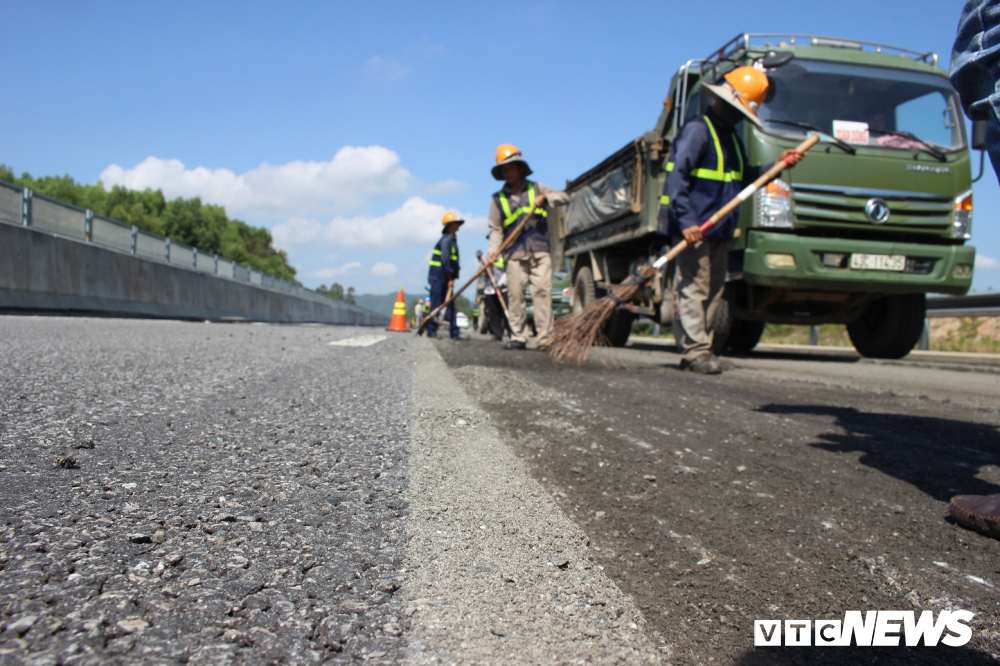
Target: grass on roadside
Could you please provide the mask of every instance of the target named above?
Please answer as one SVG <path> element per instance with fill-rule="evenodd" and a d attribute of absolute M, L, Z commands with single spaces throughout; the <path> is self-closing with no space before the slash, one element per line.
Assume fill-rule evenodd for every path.
<path fill-rule="evenodd" d="M 1000 353 L 1000 317 L 948 317 L 931 319 L 930 350 L 935 351 L 981 353 Z M 782 344 L 809 345 L 811 327 L 798 325 L 767 324 L 760 343 L 767 344 Z M 844 325 L 838 324 L 819 325 L 818 344 L 822 346 L 853 347 Z M 653 324 L 647 321 L 633 323 L 632 335 L 638 337 L 651 337 L 653 333 Z M 672 337 L 671 327 L 661 327 L 660 337 Z"/>

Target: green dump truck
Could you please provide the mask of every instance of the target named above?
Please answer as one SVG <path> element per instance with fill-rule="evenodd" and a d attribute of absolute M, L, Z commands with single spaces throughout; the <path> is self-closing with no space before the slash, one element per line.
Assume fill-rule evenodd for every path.
<path fill-rule="evenodd" d="M 768 97 L 759 110 L 761 129 L 742 122 L 740 130 L 751 164 L 767 164 L 814 132 L 822 137 L 805 160 L 742 205 L 736 235 L 731 244 L 724 305 L 715 323 L 717 352 L 726 347 L 748 352 L 758 343 L 766 322 L 794 324 L 844 323 L 857 350 L 866 357 L 899 358 L 912 350 L 924 328 L 926 293 L 964 294 L 971 285 L 975 250 L 971 247 L 972 203 L 970 156 L 960 103 L 935 55 L 864 42 L 803 35 L 760 35 L 741 34 L 706 58 L 685 62 L 673 77 L 656 126 L 566 186 L 571 199 L 556 221 L 556 261 L 572 260 L 573 307 L 579 309 L 627 277 L 638 264 L 651 262 L 668 250 L 670 240 L 657 225 L 669 146 L 685 121 L 703 112 L 708 103 L 700 83 L 713 82 L 735 66 L 752 65 L 766 70 L 770 81 Z M 670 324 L 673 311 L 673 266 L 668 268 L 616 312 L 604 330 L 614 346 L 625 345 L 636 316 Z"/>

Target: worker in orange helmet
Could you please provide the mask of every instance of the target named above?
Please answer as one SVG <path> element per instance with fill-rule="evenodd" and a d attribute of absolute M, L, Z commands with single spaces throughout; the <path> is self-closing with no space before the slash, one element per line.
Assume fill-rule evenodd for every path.
<path fill-rule="evenodd" d="M 742 120 L 760 126 L 756 109 L 765 102 L 769 85 L 766 73 L 754 67 L 744 66 L 729 71 L 718 84 L 702 83 L 702 92 L 708 107 L 704 112 L 685 123 L 675 139 L 665 167 L 667 174 L 660 210 L 659 229 L 670 236 L 673 244 L 685 240 L 692 245 L 676 258 L 673 329 L 681 355 L 681 368 L 703 374 L 719 374 L 724 365 L 712 352 L 714 337 L 713 323 L 722 298 L 728 262 L 728 248 L 738 220 L 738 209 L 723 218 L 703 235 L 698 226 L 773 165 L 754 166 L 748 163 L 746 150 L 734 129 Z M 801 160 L 802 154 L 787 149 L 782 155 L 791 167 Z"/>
<path fill-rule="evenodd" d="M 500 246 L 526 216 L 534 214 L 515 241 L 505 249 L 503 258 L 508 280 L 509 297 L 508 312 L 512 338 L 504 347 L 510 350 L 524 350 L 528 341 L 525 289 L 530 282 L 533 304 L 535 329 L 538 337 L 537 347 L 545 350 L 552 341 L 553 325 L 551 293 L 552 269 L 547 220 L 550 206 L 567 204 L 569 199 L 566 193 L 527 179 L 532 171 L 519 150 L 511 144 L 502 144 L 496 150 L 496 163 L 492 169 L 493 178 L 506 182 L 501 190 L 493 194 L 489 212 L 489 249 L 487 261 L 492 265 L 498 258 Z"/>

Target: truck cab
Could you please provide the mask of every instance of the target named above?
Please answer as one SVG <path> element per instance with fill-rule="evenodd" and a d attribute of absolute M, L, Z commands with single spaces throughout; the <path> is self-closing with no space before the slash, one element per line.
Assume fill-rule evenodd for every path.
<path fill-rule="evenodd" d="M 634 142 L 635 163 L 628 179 L 629 209 L 587 231 L 573 217 L 573 194 L 593 197 L 595 169 L 571 184 L 571 207 L 563 226 L 564 251 L 575 258 L 575 274 L 602 274 L 604 289 L 621 280 L 621 260 L 655 259 L 670 243 L 656 226 L 670 145 L 684 122 L 702 113 L 708 102 L 700 83 L 714 82 L 734 67 L 749 65 L 765 70 L 769 80 L 768 96 L 758 110 L 761 128 L 744 121 L 738 128 L 751 164 L 768 164 L 815 132 L 821 140 L 795 169 L 786 171 L 741 206 L 737 233 L 731 244 L 725 301 L 715 325 L 716 347 L 750 351 L 758 342 L 766 322 L 796 324 L 844 323 L 857 350 L 868 357 L 899 358 L 913 349 L 924 327 L 926 293 L 964 294 L 971 286 L 975 251 L 971 246 L 972 206 L 970 155 L 960 103 L 935 55 L 869 43 L 804 35 L 739 35 L 707 58 L 684 63 L 674 76 L 656 127 Z M 669 323 L 673 309 L 671 266 L 660 279 L 623 310 Z M 630 224 L 633 233 L 628 239 L 619 232 Z"/>

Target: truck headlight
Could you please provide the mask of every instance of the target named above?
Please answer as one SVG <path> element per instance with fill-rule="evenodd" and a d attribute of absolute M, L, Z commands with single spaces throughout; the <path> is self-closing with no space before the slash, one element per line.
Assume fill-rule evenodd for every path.
<path fill-rule="evenodd" d="M 794 219 L 791 208 L 790 186 L 781 179 L 775 179 L 755 193 L 753 199 L 753 227 L 794 229 Z"/>
<path fill-rule="evenodd" d="M 957 196 L 954 201 L 954 215 L 952 225 L 951 234 L 952 238 L 967 240 L 971 238 L 973 203 L 972 194 L 972 190 L 970 189 Z"/>

